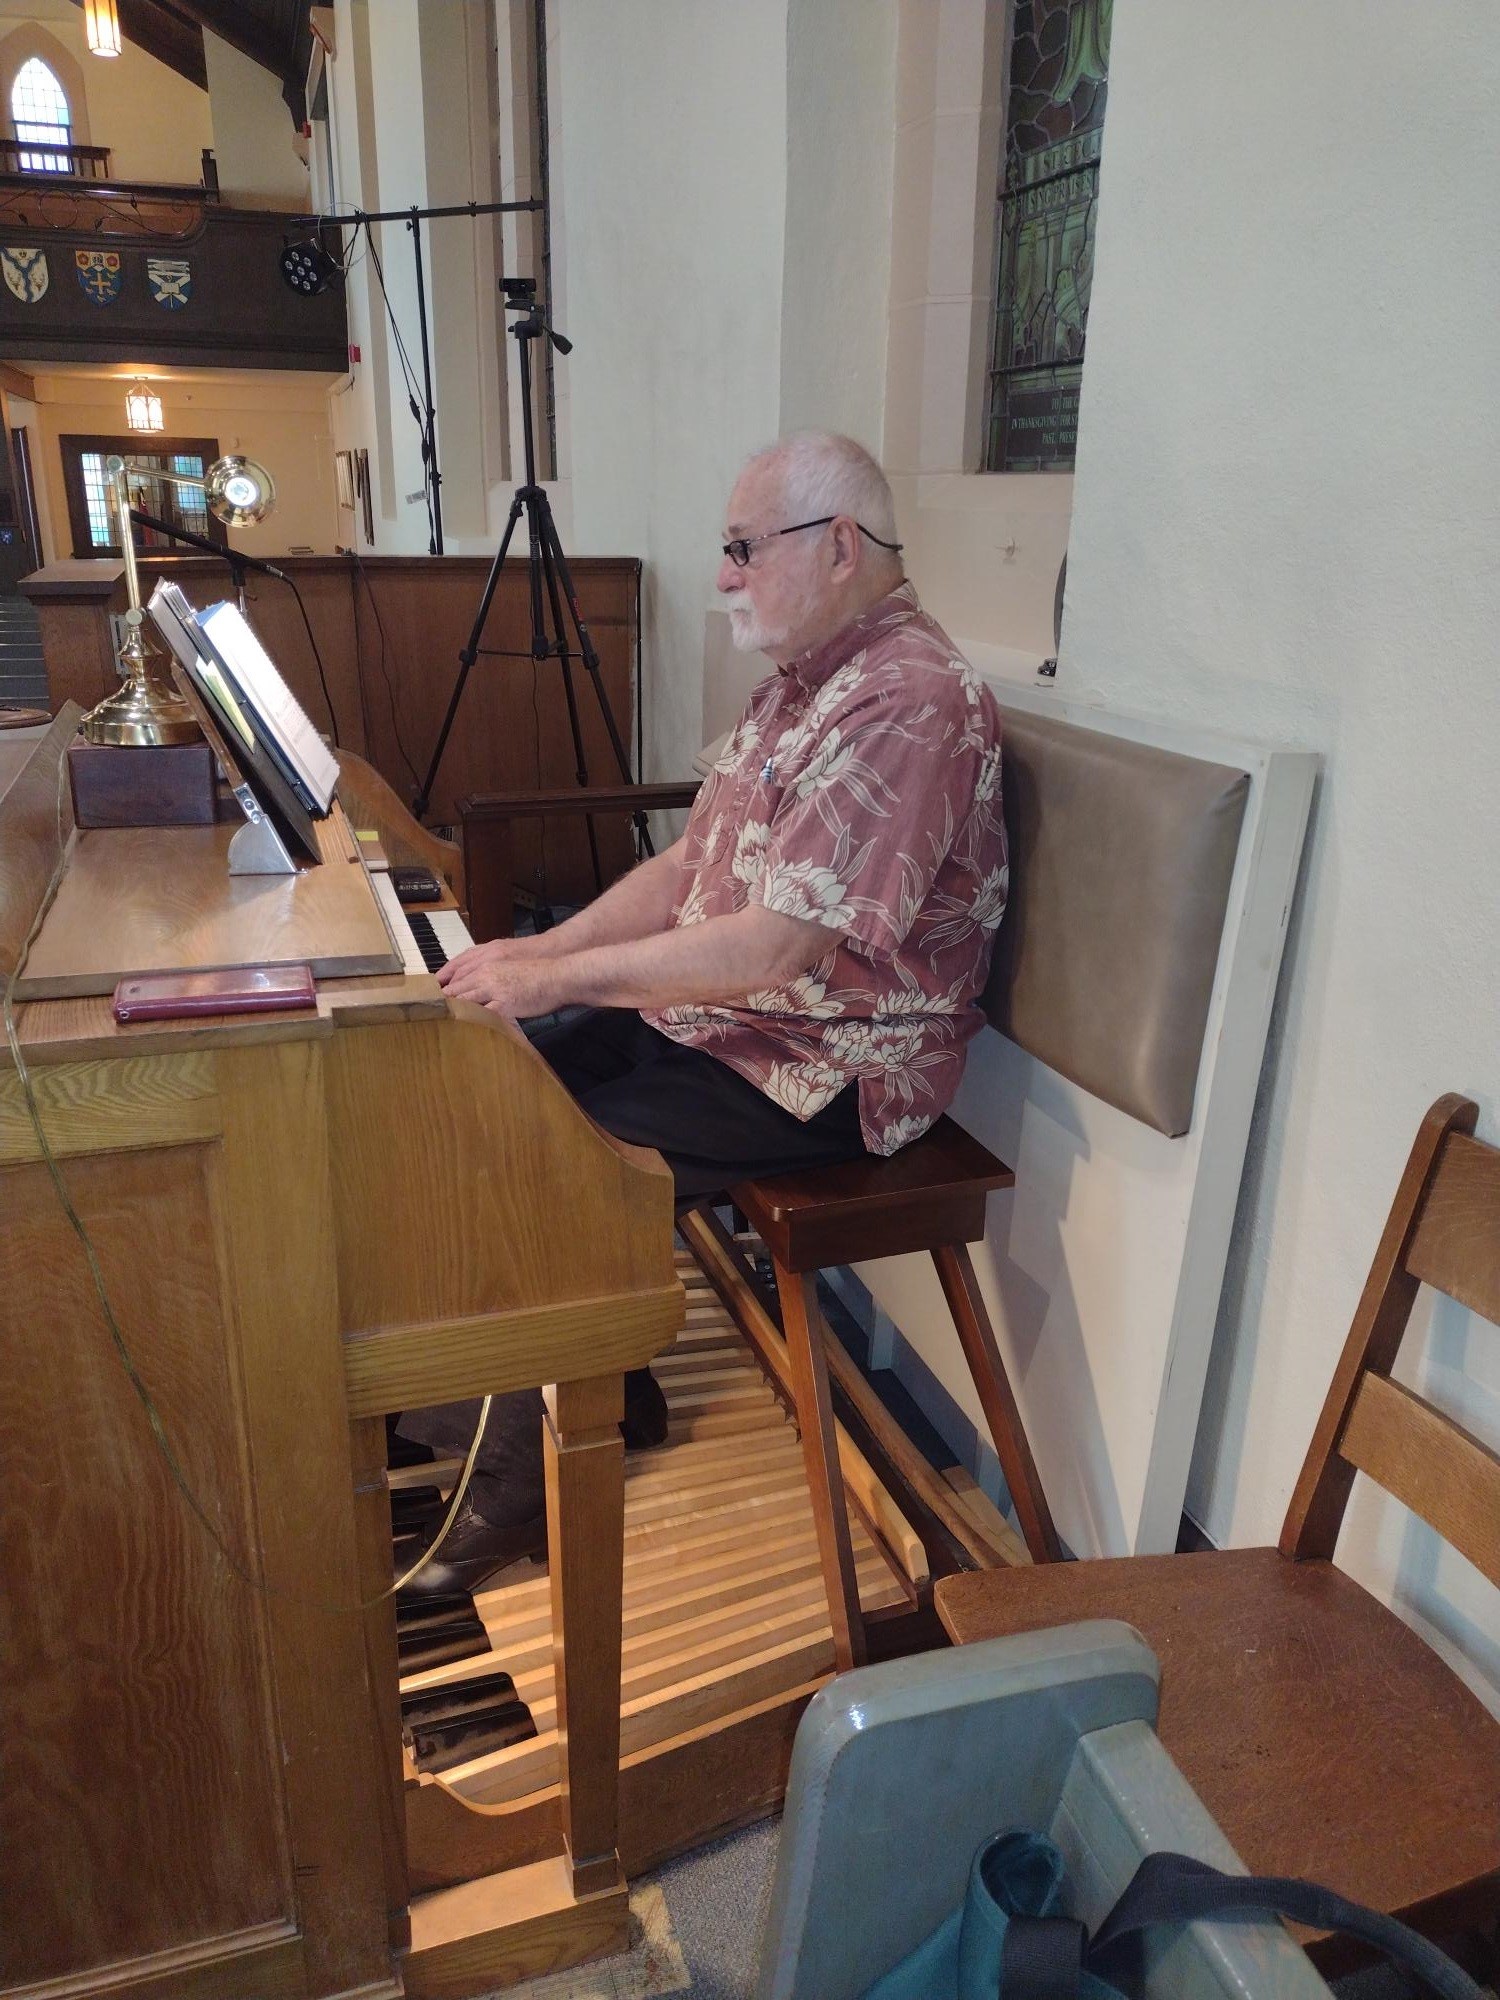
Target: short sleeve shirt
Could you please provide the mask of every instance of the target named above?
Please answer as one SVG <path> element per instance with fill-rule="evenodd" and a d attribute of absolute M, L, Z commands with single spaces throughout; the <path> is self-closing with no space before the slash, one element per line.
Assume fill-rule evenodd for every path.
<path fill-rule="evenodd" d="M 984 1023 L 979 1003 L 1008 890 L 1007 846 L 1001 807 L 999 710 L 983 681 L 904 584 L 824 645 L 772 674 L 758 686 L 692 807 L 674 927 L 734 913 L 751 902 L 826 926 L 829 951 L 802 976 L 729 1006 L 675 1006 L 643 1017 L 668 1037 L 714 1054 L 800 1120 L 808 1120 L 856 1081 L 866 1149 L 887 1156 L 919 1135 L 951 1102 L 962 1073 L 967 1043 Z"/>

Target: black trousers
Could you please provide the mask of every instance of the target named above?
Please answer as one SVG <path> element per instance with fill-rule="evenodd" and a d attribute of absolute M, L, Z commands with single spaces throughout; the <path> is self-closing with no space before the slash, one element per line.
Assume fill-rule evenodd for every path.
<path fill-rule="evenodd" d="M 634 1010 L 593 1009 L 531 1037 L 582 1108 L 603 1128 L 621 1139 L 659 1149 L 673 1173 L 678 1200 L 711 1195 L 739 1181 L 802 1167 L 833 1164 L 863 1154 L 856 1085 L 850 1085 L 816 1116 L 801 1122 L 712 1055 L 676 1043 L 645 1023 Z M 478 1513 L 501 1526 L 531 1519 L 544 1505 L 541 1393 L 532 1389 L 495 1398 L 478 1455 L 471 1492 Z M 449 1454 L 467 1452 L 482 1404 L 476 1399 L 402 1415 L 400 1434 Z"/>

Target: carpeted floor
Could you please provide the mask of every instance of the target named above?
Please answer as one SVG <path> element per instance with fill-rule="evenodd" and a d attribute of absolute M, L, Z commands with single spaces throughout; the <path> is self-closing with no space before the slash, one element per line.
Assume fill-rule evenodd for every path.
<path fill-rule="evenodd" d="M 654 1996 L 691 1996 L 691 2000 L 749 2000 L 754 1990 L 756 1957 L 773 1870 L 779 1820 L 768 1820 L 680 1858 L 631 1887 L 633 1945 L 629 1954 L 507 1990 L 506 2000 L 654 2000 Z"/>

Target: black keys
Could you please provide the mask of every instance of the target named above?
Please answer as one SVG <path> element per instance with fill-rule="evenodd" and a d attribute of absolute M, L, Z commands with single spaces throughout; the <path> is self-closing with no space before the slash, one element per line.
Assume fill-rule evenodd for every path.
<path fill-rule="evenodd" d="M 436 974 L 448 961 L 448 954 L 440 943 L 427 915 L 422 912 L 404 911 L 406 920 L 427 970 Z"/>
<path fill-rule="evenodd" d="M 528 1707 L 517 1695 L 511 1675 L 503 1671 L 489 1671 L 461 1681 L 405 1695 L 401 1702 L 403 1731 L 420 1771 L 441 1770 L 535 1736 L 538 1730 Z"/>

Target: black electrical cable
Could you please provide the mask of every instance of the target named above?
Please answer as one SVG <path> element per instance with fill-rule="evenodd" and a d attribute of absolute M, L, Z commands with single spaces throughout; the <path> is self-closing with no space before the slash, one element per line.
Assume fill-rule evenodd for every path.
<path fill-rule="evenodd" d="M 291 589 L 298 606 L 313 653 L 324 699 L 329 713 L 335 747 L 342 747 L 339 725 L 321 653 L 299 587 L 290 572 L 277 570 L 277 574 Z"/>
<path fill-rule="evenodd" d="M 366 239 L 402 370 L 411 413 L 418 426 L 421 448 L 424 500 L 427 512 L 430 536 L 435 538 L 436 529 L 431 478 L 432 439 L 424 416 L 415 373 L 406 350 L 387 290 L 382 265 L 371 228 L 366 221 Z"/>
<path fill-rule="evenodd" d="M 351 547 L 350 553 L 374 614 L 380 641 L 379 665 L 387 690 L 392 730 L 397 747 L 415 786 L 420 787 L 420 777 L 402 739 L 398 722 L 394 687 L 387 663 L 386 638 L 377 599 L 369 580 L 358 548 Z M 357 621 L 357 596 L 354 601 Z M 356 647 L 358 652 L 358 635 L 356 631 Z"/>

